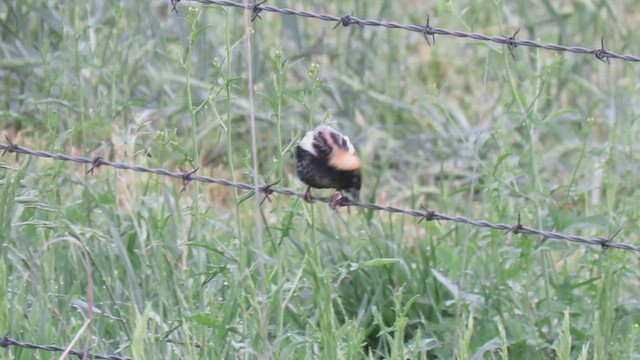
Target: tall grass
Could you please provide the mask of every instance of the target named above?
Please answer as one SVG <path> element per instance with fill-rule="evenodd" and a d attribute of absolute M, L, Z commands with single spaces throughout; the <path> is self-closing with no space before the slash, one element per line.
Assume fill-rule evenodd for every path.
<path fill-rule="evenodd" d="M 638 243 L 638 127 L 637 65 L 618 61 L 605 64 L 591 57 L 518 47 L 514 58 L 499 45 L 440 36 L 431 48 L 418 33 L 364 27 L 344 27 L 305 18 L 264 13 L 251 26 L 253 42 L 249 59 L 241 10 L 179 2 L 176 15 L 164 1 L 112 3 L 108 2 L 8 1 L 0 4 L 1 136 L 30 147 L 166 168 L 250 182 L 257 167 L 260 184 L 276 182 L 302 191 L 305 187 L 295 176 L 293 149 L 303 132 L 321 123 L 330 123 L 351 137 L 364 161 L 363 199 L 415 209 L 422 205 L 442 212 L 514 224 L 519 214 L 524 225 L 586 236 L 603 236 L 624 228 L 619 240 Z M 601 359 L 638 357 L 638 273 L 635 254 L 446 223 L 418 222 L 402 215 L 356 209 L 333 211 L 327 205 L 274 195 L 256 210 L 253 192 L 192 183 L 181 193 L 182 183 L 161 177 L 101 168 L 91 175 L 78 165 L 6 155 L 0 161 L 0 333 L 30 343 L 83 346 L 87 341 L 92 352 L 146 358 L 320 358 Z M 419 24 L 430 14 L 432 26 L 506 35 L 521 27 L 519 38 L 597 48 L 603 34 L 609 50 L 640 54 L 633 32 L 637 12 L 632 1 L 588 3 L 472 2 L 298 2 L 275 1 L 269 5 Z M 4 351 L 9 358 L 54 358 L 52 353 L 12 347 Z M 257 166 L 253 163 L 250 112 L 255 116 Z M 252 65 L 254 104 L 249 103 L 248 59 Z M 264 277 L 260 276 L 258 257 L 264 257 Z M 255 240 L 262 237 L 262 255 Z"/>

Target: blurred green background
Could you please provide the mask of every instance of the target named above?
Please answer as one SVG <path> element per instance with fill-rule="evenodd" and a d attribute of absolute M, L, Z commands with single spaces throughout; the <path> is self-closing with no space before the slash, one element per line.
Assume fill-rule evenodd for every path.
<path fill-rule="evenodd" d="M 617 241 L 638 244 L 639 64 L 613 59 L 609 65 L 591 56 L 517 47 L 513 59 L 504 45 L 439 35 L 430 47 L 420 33 L 359 26 L 333 28 L 335 23 L 265 12 L 252 25 L 252 57 L 248 59 L 243 10 L 181 1 L 172 13 L 170 1 L 7 1 L 0 3 L 0 134 L 25 147 L 173 170 L 200 168 L 198 174 L 252 183 L 248 63 L 253 69 L 259 181 L 304 191 L 304 186 L 295 176 L 292 150 L 306 130 L 325 122 L 350 136 L 364 162 L 362 200 L 411 209 L 424 206 L 442 213 L 513 225 L 519 216 L 526 226 L 589 237 L 608 236 L 623 227 Z M 447 222 L 420 222 L 408 216 L 356 209 L 334 211 L 322 203 L 308 204 L 297 198 L 274 196 L 257 211 L 252 194 L 227 187 L 191 183 L 183 194 L 180 180 L 101 167 L 94 175 L 87 175 L 88 166 L 6 154 L 0 161 L 0 334 L 35 344 L 54 344 L 82 349 L 87 343 L 93 352 L 145 359 L 306 359 L 411 358 L 434 359 L 638 359 L 638 261 L 635 253 L 500 232 Z M 640 55 L 636 27 L 640 18 L 639 1 L 296 1 L 270 0 L 266 5 L 422 26 L 429 14 L 431 26 L 507 37 L 521 27 L 517 38 L 598 49 L 603 36 L 606 49 L 620 53 Z M 11 347 L 1 355 L 10 359 L 55 358 L 60 354 Z"/>

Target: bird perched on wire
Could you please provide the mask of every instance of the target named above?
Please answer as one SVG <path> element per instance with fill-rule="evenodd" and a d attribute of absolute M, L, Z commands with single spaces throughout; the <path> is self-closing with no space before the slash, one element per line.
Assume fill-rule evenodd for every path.
<path fill-rule="evenodd" d="M 348 137 L 326 125 L 321 125 L 312 131 L 308 131 L 305 135 L 297 144 L 295 152 L 296 162 L 296 172 L 301 181 L 308 186 L 303 198 L 308 202 L 313 202 L 313 197 L 311 193 L 311 188 L 333 188 L 338 191 L 330 198 L 330 205 L 335 209 L 343 197 L 342 191 L 346 190 L 351 194 L 354 200 L 358 201 L 361 187 L 361 161 Z"/>

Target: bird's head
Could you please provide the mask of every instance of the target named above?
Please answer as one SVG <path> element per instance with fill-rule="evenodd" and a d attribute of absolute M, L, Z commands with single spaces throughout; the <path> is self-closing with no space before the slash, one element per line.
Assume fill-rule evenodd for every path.
<path fill-rule="evenodd" d="M 361 162 L 354 147 L 351 143 L 349 137 L 338 132 L 330 128 L 326 128 L 321 134 L 324 138 L 324 143 L 326 143 L 331 150 L 328 158 L 330 166 L 344 173 L 349 180 L 348 186 L 344 189 L 352 196 L 353 201 L 359 201 L 359 195 L 362 181 L 361 170 Z"/>
<path fill-rule="evenodd" d="M 352 197 L 353 201 L 359 201 L 359 195 L 362 181 L 361 172 L 361 162 L 355 149 L 348 136 L 345 135 L 326 125 L 321 125 L 312 131 L 307 132 L 303 138 L 298 143 L 299 149 L 303 150 L 310 154 L 321 162 L 325 162 L 326 167 L 330 168 L 334 178 L 332 180 L 334 185 L 324 187 L 334 187 L 339 190 L 347 191 Z"/>

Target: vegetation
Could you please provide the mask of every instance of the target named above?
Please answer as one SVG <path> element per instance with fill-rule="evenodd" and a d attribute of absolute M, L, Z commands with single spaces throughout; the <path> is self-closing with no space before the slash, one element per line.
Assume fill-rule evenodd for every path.
<path fill-rule="evenodd" d="M 640 218 L 638 64 L 614 60 L 608 65 L 592 56 L 516 47 L 512 58 L 506 46 L 439 35 L 430 47 L 421 34 L 371 27 L 334 27 L 335 23 L 263 12 L 252 25 L 252 57 L 248 56 L 243 10 L 181 1 L 173 14 L 169 1 L 10 0 L 0 3 L 0 74 L 1 80 L 0 135 L 31 148 L 176 170 L 200 168 L 197 174 L 253 183 L 253 168 L 250 111 L 254 111 L 259 181 L 304 191 L 293 168 L 293 146 L 305 131 L 319 123 L 331 123 L 352 138 L 364 162 L 363 200 L 415 209 L 423 205 L 443 213 L 512 224 L 517 221 L 538 228 L 591 237 L 606 236 L 624 228 L 617 240 L 637 244 Z M 637 359 L 640 329 L 637 255 L 631 252 L 535 238 L 444 222 L 420 222 L 407 216 L 352 208 L 333 211 L 324 203 L 308 204 L 297 198 L 274 195 L 257 210 L 253 193 L 192 182 L 183 193 L 180 180 L 102 167 L 87 175 L 88 166 L 6 154 L 0 161 L 0 335 L 36 344 L 52 344 L 142 359 L 206 359 L 239 358 L 308 359 L 409 358 L 450 359 Z M 518 39 L 599 48 L 602 35 L 609 50 L 640 55 L 635 29 L 639 13 L 635 1 L 511 2 L 391 1 L 366 2 L 269 0 L 268 5 L 422 25 L 429 13 L 431 26 L 508 36 L 521 27 Z M 59 354 L 12 347 L 2 353 L 12 359 L 56 358 Z M 251 64 L 256 101 L 250 108 L 247 63 Z"/>

